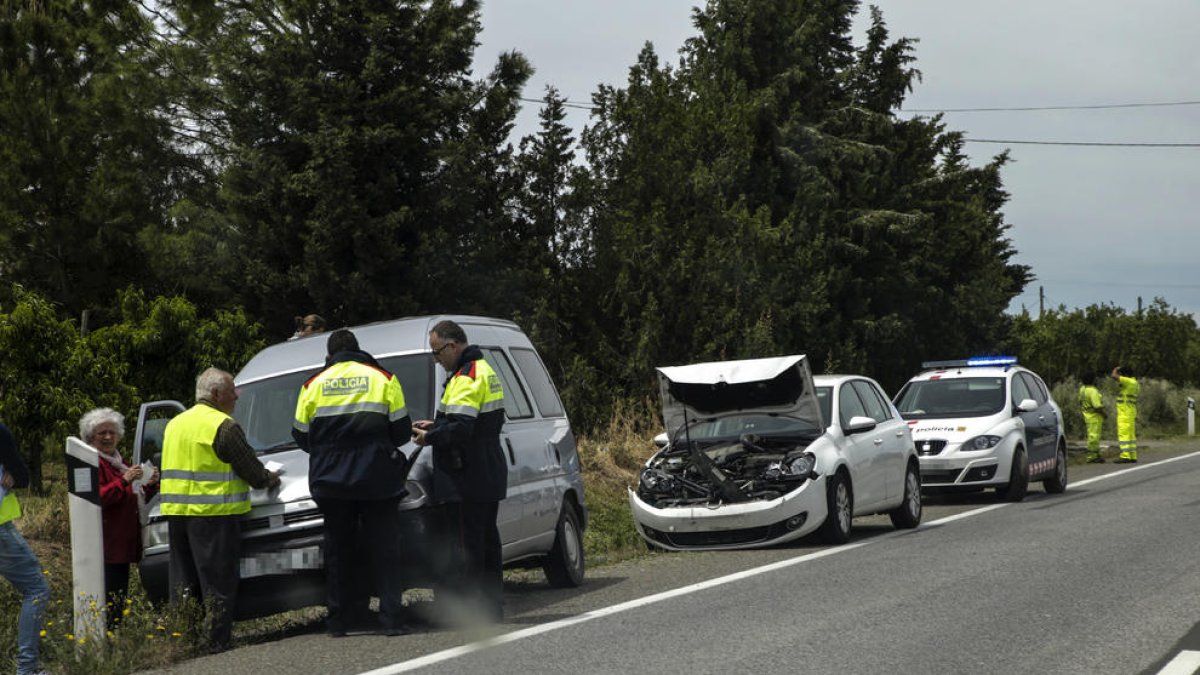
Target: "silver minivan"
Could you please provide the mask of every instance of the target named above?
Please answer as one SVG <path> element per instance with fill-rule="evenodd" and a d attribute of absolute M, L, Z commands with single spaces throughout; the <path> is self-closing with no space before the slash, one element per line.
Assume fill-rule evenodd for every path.
<path fill-rule="evenodd" d="M 503 380 L 507 418 L 500 438 L 508 460 L 508 492 L 499 507 L 498 522 L 506 566 L 541 566 L 552 586 L 579 586 L 584 576 L 583 531 L 588 521 L 575 437 L 554 384 L 528 337 L 512 321 L 472 316 L 440 315 L 392 320 L 352 328 L 361 346 L 400 379 L 412 420 L 433 419 L 447 373 L 434 360 L 428 346 L 428 332 L 437 322 L 448 318 L 458 323 Z M 324 367 L 327 335 L 318 334 L 269 346 L 254 356 L 234 378 L 239 397 L 234 415 L 264 464 L 283 470 L 279 489 L 252 491 L 252 508 L 245 518 L 237 617 L 248 618 L 325 603 L 321 515 L 308 487 L 308 455 L 297 447 L 290 433 L 300 385 Z M 405 559 L 404 574 L 411 587 L 435 586 L 448 564 L 444 528 L 439 526 L 439 511 L 430 499 L 431 452 L 421 452 L 413 465 L 406 485 L 408 494 L 401 502 Z M 168 595 L 168 525 L 153 500 L 144 532 L 144 557 L 139 567 L 142 582 L 151 598 L 162 599 Z M 173 400 L 142 404 L 134 442 L 134 460 L 158 462 L 165 423 L 186 406 Z M 411 458 L 418 448 L 410 442 L 401 449 Z"/>

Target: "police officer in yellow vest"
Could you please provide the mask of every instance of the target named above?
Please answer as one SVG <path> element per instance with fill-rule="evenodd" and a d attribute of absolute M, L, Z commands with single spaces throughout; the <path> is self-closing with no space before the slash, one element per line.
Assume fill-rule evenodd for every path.
<path fill-rule="evenodd" d="M 497 523 L 498 505 L 507 492 L 507 465 L 500 444 L 500 432 L 505 419 L 503 390 L 500 380 L 477 346 L 468 344 L 465 331 L 453 321 L 445 320 L 435 325 L 429 335 L 430 347 L 435 358 L 449 374 L 435 420 L 418 422 L 412 429 L 417 444 L 433 446 L 433 498 L 447 510 L 462 534 L 464 565 L 464 582 L 459 588 L 469 603 L 477 607 L 480 619 L 499 620 L 503 615 L 502 549 Z"/>
<path fill-rule="evenodd" d="M 360 348 L 356 337 L 350 330 L 338 329 L 327 338 L 327 367 L 304 384 L 297 401 L 292 433 L 299 446 L 310 454 L 309 488 L 324 516 L 324 546 L 327 586 L 327 628 L 331 636 L 340 637 L 367 615 L 366 594 L 361 590 L 369 561 L 380 600 L 380 631 L 389 636 L 408 632 L 403 620 L 404 580 L 396 573 L 401 563 L 401 526 L 398 502 L 406 493 L 407 460 L 398 448 L 411 440 L 411 425 L 400 381 Z M 360 542 L 369 553 L 371 561 L 360 560 Z"/>
<path fill-rule="evenodd" d="M 256 456 L 238 423 L 231 416 L 238 396 L 230 373 L 210 367 L 197 378 L 195 392 L 197 403 L 171 420 L 165 428 L 161 461 L 161 513 L 167 517 L 169 536 L 169 582 L 173 602 L 186 594 L 199 600 L 209 611 L 209 649 L 219 651 L 229 648 L 236 604 L 241 553 L 241 518 L 251 508 L 250 489 L 278 486 L 279 474 L 267 470 Z"/>
<path fill-rule="evenodd" d="M 44 612 L 50 597 L 50 591 L 38 560 L 27 542 L 17 530 L 13 521 L 21 515 L 20 505 L 12 489 L 27 487 L 30 479 L 28 470 L 17 450 L 15 439 L 7 426 L 0 422 L 0 486 L 3 496 L 0 500 L 0 576 L 6 577 L 23 599 L 17 621 L 17 645 L 16 662 L 18 675 L 27 675 L 38 671 L 38 664 L 40 640 L 39 634 L 43 626 Z"/>
<path fill-rule="evenodd" d="M 1140 385 L 1135 378 L 1132 368 L 1125 366 L 1116 366 L 1110 376 L 1119 383 L 1119 391 L 1116 398 L 1117 430 L 1120 454 L 1115 463 L 1136 463 L 1138 459 L 1136 439 L 1136 432 L 1137 402 L 1140 391 Z"/>
<path fill-rule="evenodd" d="M 1100 443 L 1103 424 L 1106 418 L 1106 414 L 1100 393 L 1095 384 L 1096 375 L 1089 373 L 1080 389 L 1078 395 L 1081 412 L 1085 422 L 1087 433 L 1087 455 L 1086 462 L 1091 463 L 1104 463 L 1105 460 L 1100 453 Z"/>

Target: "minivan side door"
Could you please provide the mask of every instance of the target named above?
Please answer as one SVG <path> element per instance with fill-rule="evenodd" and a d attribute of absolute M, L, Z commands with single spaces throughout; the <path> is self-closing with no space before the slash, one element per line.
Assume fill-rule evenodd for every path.
<path fill-rule="evenodd" d="M 537 461 L 535 485 L 531 486 L 531 492 L 537 495 L 525 513 L 534 539 L 539 542 L 539 547 L 546 549 L 553 545 L 559 517 L 569 485 L 566 466 L 571 462 L 577 462 L 576 442 L 563 406 L 553 383 L 540 357 L 532 348 L 513 346 L 509 350 L 515 361 L 520 375 L 528 386 L 539 417 L 539 437 L 536 444 L 529 447 L 529 456 Z"/>
<path fill-rule="evenodd" d="M 531 462 L 525 448 L 539 442 L 541 436 L 532 405 L 509 357 L 500 346 L 481 347 L 485 358 L 500 377 L 504 391 L 506 421 L 501 432 L 501 447 L 508 469 L 508 489 L 506 498 L 499 505 L 498 522 L 506 561 L 524 555 L 532 548 L 528 523 L 529 513 L 534 507 L 529 503 L 538 497 L 530 493 L 531 487 L 536 481 L 535 463 Z"/>

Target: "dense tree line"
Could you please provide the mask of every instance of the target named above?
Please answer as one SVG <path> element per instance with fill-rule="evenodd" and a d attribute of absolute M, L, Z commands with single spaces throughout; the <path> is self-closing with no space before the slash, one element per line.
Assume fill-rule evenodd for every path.
<path fill-rule="evenodd" d="M 817 371 L 863 371 L 896 388 L 923 359 L 989 351 L 1007 344 L 1038 355 L 1068 348 L 1048 324 L 1003 312 L 1032 276 L 1014 257 L 1004 218 L 1003 154 L 974 167 L 963 154 L 963 139 L 937 116 L 902 119 L 895 114 L 919 78 L 911 39 L 891 39 L 882 15 L 872 8 L 862 45 L 852 39 L 857 0 L 712 0 L 692 14 L 696 32 L 671 63 L 647 44 L 622 87 L 598 86 L 591 120 L 577 136 L 564 123 L 564 99 L 553 89 L 544 92 L 538 132 L 510 142 L 522 90 L 534 66 L 517 52 L 502 55 L 486 74 L 470 72 L 480 28 L 480 0 L 101 0 L 0 1 L 0 309 L 14 345 L 29 328 L 16 319 L 34 311 L 49 332 L 40 344 L 72 364 L 39 371 L 26 363 L 34 344 L 6 353 L 2 416 L 46 434 L 85 401 L 120 403 L 186 390 L 197 366 L 214 363 L 234 369 L 261 344 L 290 334 L 292 315 L 316 310 L 336 326 L 437 311 L 513 317 L 529 330 L 558 379 L 574 419 L 584 429 L 607 419 L 615 399 L 650 394 L 654 365 L 799 352 L 809 353 Z M 26 376 L 63 391 L 67 407 L 16 402 Z M 1140 319 L 1187 332 L 1180 316 L 1157 304 Z M 1158 368 L 1156 345 L 1124 354 L 1117 339 L 1110 353 Z M 70 367 L 96 370 L 96 386 Z M 1075 367 L 1056 352 L 1046 365 Z"/>

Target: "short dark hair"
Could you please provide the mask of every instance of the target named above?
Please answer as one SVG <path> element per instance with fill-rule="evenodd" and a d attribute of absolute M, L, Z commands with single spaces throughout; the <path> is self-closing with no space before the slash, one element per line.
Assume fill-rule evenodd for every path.
<path fill-rule="evenodd" d="M 468 344 L 468 339 L 463 329 L 455 322 L 451 320 L 442 320 L 433 326 L 430 332 L 437 335 L 443 340 L 454 342 L 461 344 Z"/>
<path fill-rule="evenodd" d="M 340 352 L 349 351 L 358 351 L 360 348 L 356 336 L 348 329 L 337 329 L 331 333 L 327 341 L 327 354 L 332 355 Z"/>

